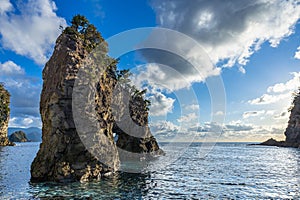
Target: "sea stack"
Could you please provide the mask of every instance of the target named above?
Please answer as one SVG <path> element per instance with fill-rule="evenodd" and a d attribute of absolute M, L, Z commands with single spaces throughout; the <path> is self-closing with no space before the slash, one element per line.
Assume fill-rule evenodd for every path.
<path fill-rule="evenodd" d="M 1 82 L 0 85 L 0 146 L 11 146 L 15 144 L 11 142 L 8 139 L 8 126 L 10 111 L 10 96 L 9 92 L 5 89 L 3 84 Z"/>
<path fill-rule="evenodd" d="M 66 28 L 61 35 L 57 39 L 53 54 L 43 70 L 43 89 L 41 94 L 40 111 L 43 125 L 42 132 L 42 142 L 38 153 L 31 166 L 31 182 L 56 181 L 56 182 L 75 181 L 80 181 L 84 182 L 89 181 L 98 180 L 102 177 L 118 170 L 120 165 L 120 158 L 117 144 L 121 144 L 119 149 L 129 150 L 128 146 L 142 147 L 136 151 L 143 153 L 147 153 L 153 151 L 161 152 L 156 141 L 149 132 L 144 138 L 136 140 L 130 140 L 124 136 L 125 133 L 118 132 L 118 141 L 114 141 L 113 130 L 117 128 L 115 119 L 122 119 L 120 116 L 114 117 L 112 106 L 114 90 L 117 84 L 116 60 L 107 56 L 107 46 L 100 34 L 93 25 L 89 23 L 87 19 L 80 15 L 76 15 L 72 21 L 72 26 Z M 91 53 L 97 46 L 101 51 L 101 55 L 96 57 L 102 63 L 109 63 L 101 74 L 93 74 L 94 69 L 89 72 L 94 81 L 86 79 L 81 81 L 79 73 L 88 64 L 94 66 L 98 65 L 88 58 Z M 97 125 L 87 123 L 78 126 L 78 120 L 75 116 L 79 109 L 79 116 L 91 116 L 95 113 L 93 120 Z M 93 94 L 87 90 L 80 90 L 81 86 L 96 88 Z M 83 102 L 77 101 L 79 99 L 74 97 L 73 91 L 77 97 L 87 98 Z M 87 134 L 82 137 L 82 131 Z M 123 115 L 117 112 L 114 115 Z M 140 111 L 130 111 L 135 113 Z"/>
<path fill-rule="evenodd" d="M 295 95 L 291 108 L 291 111 L 288 123 L 288 125 L 284 133 L 286 138 L 285 141 L 277 141 L 273 139 L 272 138 L 260 144 L 263 145 L 274 146 L 287 147 L 291 147 L 300 148 L 300 89 Z"/>

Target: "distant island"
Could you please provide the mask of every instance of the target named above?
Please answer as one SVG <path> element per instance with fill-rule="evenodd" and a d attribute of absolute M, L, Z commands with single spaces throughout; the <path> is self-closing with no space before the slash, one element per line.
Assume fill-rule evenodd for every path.
<path fill-rule="evenodd" d="M 21 131 L 25 133 L 27 138 L 30 142 L 41 142 L 42 140 L 42 131 L 41 129 L 37 127 L 23 128 L 12 127 L 8 127 L 8 136 L 10 136 L 14 133 L 18 131 Z"/>
<path fill-rule="evenodd" d="M 30 140 L 29 141 L 26 135 L 23 131 L 17 131 L 15 132 L 9 136 L 9 141 L 12 142 L 29 142 Z"/>

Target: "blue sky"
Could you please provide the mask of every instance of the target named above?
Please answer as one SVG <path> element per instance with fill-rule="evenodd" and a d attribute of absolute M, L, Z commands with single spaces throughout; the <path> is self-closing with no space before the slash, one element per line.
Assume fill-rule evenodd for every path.
<path fill-rule="evenodd" d="M 66 26 L 75 14 L 85 15 L 98 29 L 102 35 L 106 39 L 128 30 L 144 27 L 162 27 L 181 32 L 201 45 L 203 51 L 193 50 L 183 52 L 188 61 L 202 64 L 199 58 L 204 53 L 210 60 L 212 65 L 201 68 L 203 77 L 197 76 L 188 64 L 180 63 L 177 57 L 170 57 L 162 52 L 132 52 L 121 56 L 120 68 L 131 68 L 134 73 L 133 81 L 137 86 L 149 88 L 147 96 L 152 100 L 150 118 L 152 131 L 159 140 L 180 140 L 186 138 L 194 138 L 199 141 L 205 139 L 210 140 L 210 136 L 217 130 L 223 129 L 218 141 L 262 141 L 271 137 L 284 140 L 283 133 L 287 123 L 289 114 L 287 110 L 291 104 L 291 95 L 300 85 L 299 54 L 297 49 L 300 45 L 300 6 L 297 0 L 283 1 L 278 0 L 270 1 L 262 0 L 234 1 L 209 0 L 205 1 L 155 0 L 150 1 L 136 0 L 128 2 L 96 0 L 78 0 L 72 4 L 66 1 L 50 0 L 0 0 L 0 81 L 4 82 L 11 94 L 11 112 L 10 127 L 42 127 L 39 112 L 39 98 L 42 86 L 42 68 L 51 55 L 57 37 L 60 33 L 59 26 Z M 226 101 L 221 110 L 214 110 L 210 107 L 218 108 L 209 91 L 215 86 L 207 85 L 207 80 L 217 78 L 223 79 L 224 88 L 226 96 Z M 163 40 L 179 53 L 186 47 L 180 38 L 171 41 Z M 178 72 L 186 78 L 184 80 L 177 76 Z M 149 85 L 142 85 L 146 81 Z M 160 64 L 169 64 L 167 67 Z M 219 120 L 215 121 L 216 116 Z"/>

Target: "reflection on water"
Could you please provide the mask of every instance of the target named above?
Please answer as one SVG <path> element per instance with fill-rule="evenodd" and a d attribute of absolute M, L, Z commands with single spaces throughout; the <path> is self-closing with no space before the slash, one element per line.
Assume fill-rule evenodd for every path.
<path fill-rule="evenodd" d="M 224 198 L 235 199 L 262 199 L 279 198 L 300 199 L 300 172 L 299 168 L 300 164 L 300 153 L 299 149 L 256 146 L 249 146 L 239 143 L 219 143 L 207 157 L 200 159 L 198 150 L 201 144 L 192 144 L 180 158 L 167 166 L 162 167 L 154 171 L 140 174 L 127 173 L 121 172 L 104 179 L 99 182 L 87 183 L 79 183 L 59 184 L 53 183 L 29 184 L 30 172 L 29 174 L 30 165 L 38 149 L 38 143 L 24 143 L 14 147 L 4 147 L 0 148 L 0 199 L 17 199 L 21 198 L 28 199 L 123 199 L 149 199 L 153 198 L 172 199 Z M 157 162 L 161 164 L 162 160 L 160 158 Z M 170 155 L 173 152 L 166 152 Z"/>

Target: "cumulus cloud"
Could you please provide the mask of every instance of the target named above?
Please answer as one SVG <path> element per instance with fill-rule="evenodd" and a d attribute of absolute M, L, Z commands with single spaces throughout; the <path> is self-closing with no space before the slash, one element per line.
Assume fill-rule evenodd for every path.
<path fill-rule="evenodd" d="M 22 67 L 17 65 L 13 61 L 9 61 L 0 65 L 0 69 L 1 73 L 6 73 L 0 75 L 0 82 L 4 82 L 5 88 L 10 92 L 11 96 L 11 118 L 9 124 L 10 127 L 30 127 L 32 126 L 41 127 L 41 121 L 39 111 L 39 106 L 40 92 L 42 84 L 40 79 L 26 75 L 25 71 Z"/>
<path fill-rule="evenodd" d="M 174 101 L 175 103 L 175 99 L 168 97 L 166 97 L 163 93 L 159 92 L 155 91 L 157 92 L 152 93 L 149 99 L 151 102 L 150 110 L 150 114 L 153 116 L 163 116 L 167 114 L 168 113 L 172 112 Z"/>
<path fill-rule="evenodd" d="M 25 73 L 24 69 L 23 69 L 18 65 L 16 64 L 12 61 L 6 61 L 8 62 L 0 63 L 0 76 L 4 76 L 19 75 L 23 75 Z"/>
<path fill-rule="evenodd" d="M 224 114 L 224 112 L 222 111 L 218 111 L 214 113 L 214 116 L 223 116 Z"/>
<path fill-rule="evenodd" d="M 192 111 L 199 111 L 200 109 L 200 108 L 199 104 L 190 104 L 188 105 L 184 105 L 183 107 L 187 112 Z"/>
<path fill-rule="evenodd" d="M 14 8 L 10 1 L 5 0 L 0 2 L 0 12 L 1 16 L 0 21 L 0 25 L 1 45 L 6 49 L 11 50 L 18 54 L 31 58 L 38 64 L 44 64 L 52 52 L 52 48 L 57 37 L 60 33 L 59 26 L 66 26 L 66 20 L 57 16 L 55 12 L 57 9 L 53 0 L 37 0 L 17 1 Z"/>
<path fill-rule="evenodd" d="M 253 105 L 264 105 L 271 104 L 282 101 L 289 102 L 290 102 L 291 97 L 293 92 L 297 90 L 299 86 L 300 76 L 300 72 L 294 72 L 290 74 L 294 77 L 293 78 L 283 83 L 278 83 L 272 86 L 268 87 L 267 92 L 261 96 L 257 98 L 248 101 L 248 103 L 252 104 Z"/>
<path fill-rule="evenodd" d="M 292 76 L 294 77 L 290 80 L 284 83 L 278 83 L 272 86 L 268 87 L 267 92 L 270 93 L 281 93 L 288 92 L 296 90 L 299 86 L 300 80 L 300 72 L 294 72 L 290 74 L 294 75 Z"/>
<path fill-rule="evenodd" d="M 40 128 L 42 126 L 41 121 L 39 117 L 32 117 L 28 118 L 30 117 L 24 118 L 14 117 L 10 119 L 9 123 L 9 127 L 24 128 L 34 127 L 38 127 Z"/>
<path fill-rule="evenodd" d="M 300 6 L 297 0 L 282 1 L 278 0 L 271 0 L 237 1 L 231 0 L 227 1 L 213 0 L 201 1 L 203 0 L 193 1 L 169 0 L 152 0 L 152 6 L 156 13 L 157 17 L 157 21 L 160 26 L 172 29 L 177 30 L 190 36 L 199 42 L 204 48 L 214 63 L 218 63 L 222 60 L 222 65 L 231 67 L 236 64 L 242 66 L 246 64 L 253 53 L 259 49 L 264 42 L 269 42 L 272 47 L 276 47 L 282 39 L 290 35 L 294 32 L 294 27 L 299 18 L 300 12 Z M 241 73 L 245 72 L 245 68 L 240 68 Z M 172 41 L 180 44 L 180 41 Z"/>
<path fill-rule="evenodd" d="M 150 125 L 151 130 L 155 133 L 158 134 L 158 133 L 167 132 L 172 133 L 176 132 L 175 133 L 179 131 L 180 130 L 180 126 L 176 125 L 169 121 L 161 121 L 151 124 Z"/>
<path fill-rule="evenodd" d="M 197 117 L 196 113 L 191 113 L 180 117 L 177 121 L 180 123 L 187 123 L 192 122 L 198 119 L 198 115 Z"/>
<path fill-rule="evenodd" d="M 13 7 L 9 0 L 3 0 L 1 1 L 0 2 L 0 15 L 4 14 L 4 13 L 9 11 L 12 10 Z"/>
<path fill-rule="evenodd" d="M 300 59 L 300 47 L 298 47 L 296 52 L 295 53 L 294 58 L 296 59 Z"/>

